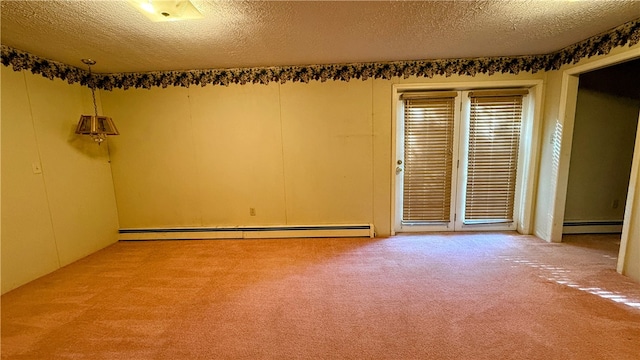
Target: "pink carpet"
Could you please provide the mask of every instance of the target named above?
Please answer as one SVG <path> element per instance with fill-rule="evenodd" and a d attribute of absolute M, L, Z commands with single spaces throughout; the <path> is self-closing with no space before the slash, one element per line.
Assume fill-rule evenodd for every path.
<path fill-rule="evenodd" d="M 640 285 L 615 272 L 616 245 L 607 238 L 592 237 L 583 242 L 550 245 L 536 238 L 507 233 L 411 235 L 380 239 L 309 239 L 121 242 L 2 296 L 2 359 L 601 359 L 640 359 Z"/>

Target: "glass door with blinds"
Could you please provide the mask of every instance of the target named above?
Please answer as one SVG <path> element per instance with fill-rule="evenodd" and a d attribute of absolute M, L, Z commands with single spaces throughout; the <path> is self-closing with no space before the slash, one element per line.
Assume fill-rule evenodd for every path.
<path fill-rule="evenodd" d="M 457 187 L 457 175 L 454 159 L 458 158 L 457 148 L 459 121 L 460 97 L 457 92 L 418 92 L 401 94 L 401 111 L 403 115 L 403 121 L 398 121 L 398 129 L 396 179 L 397 208 L 396 213 L 396 231 L 441 231 L 453 229 L 456 209 L 455 194 Z"/>
<path fill-rule="evenodd" d="M 518 165 L 520 149 L 520 133 L 523 110 L 523 99 L 528 90 L 488 90 L 487 91 L 407 92 L 401 94 L 398 127 L 396 157 L 396 211 L 395 230 L 399 232 L 414 231 L 494 230 L 516 229 Z"/>

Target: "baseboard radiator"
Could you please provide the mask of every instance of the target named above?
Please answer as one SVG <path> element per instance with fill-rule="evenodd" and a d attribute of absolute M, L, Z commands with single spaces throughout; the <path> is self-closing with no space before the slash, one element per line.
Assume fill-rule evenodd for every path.
<path fill-rule="evenodd" d="M 563 223 L 563 234 L 573 234 L 596 233 L 621 233 L 622 231 L 623 221 L 567 221 Z"/>
<path fill-rule="evenodd" d="M 190 240 L 213 239 L 251 239 L 284 238 L 325 237 L 375 237 L 373 224 L 365 224 L 363 225 L 327 225 L 305 226 L 249 226 L 227 227 L 201 227 L 179 228 L 147 228 L 119 229 L 119 241 L 154 240 Z"/>

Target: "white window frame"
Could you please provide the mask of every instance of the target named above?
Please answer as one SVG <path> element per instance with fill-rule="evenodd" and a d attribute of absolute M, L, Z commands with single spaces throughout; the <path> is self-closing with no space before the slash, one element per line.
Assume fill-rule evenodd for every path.
<path fill-rule="evenodd" d="M 492 81 L 450 83 L 412 84 L 392 84 L 392 142 L 391 185 L 391 234 L 395 235 L 397 229 L 402 229 L 398 223 L 401 201 L 397 201 L 398 187 L 402 185 L 397 179 L 396 173 L 397 161 L 402 154 L 397 140 L 403 118 L 403 107 L 400 93 L 407 91 L 455 91 L 482 90 L 505 88 L 529 88 L 529 94 L 526 98 L 527 105 L 523 110 L 523 121 L 521 130 L 520 149 L 518 164 L 519 168 L 516 189 L 516 195 L 514 207 L 514 229 L 522 234 L 531 234 L 535 204 L 535 189 L 537 185 L 537 166 L 540 149 L 540 137 L 542 125 L 542 118 L 543 80 L 539 79 L 532 80 Z M 491 231 L 497 228 L 494 224 L 478 225 L 464 225 L 460 227 L 456 224 L 456 230 L 471 231 Z M 449 231 L 454 229 L 448 227 L 440 228 L 435 226 L 422 229 L 415 228 L 411 231 Z M 462 163 L 453 178 L 460 177 L 459 173 L 463 167 Z M 461 214 L 458 214 L 456 222 L 461 222 Z M 456 202 L 462 201 L 458 195 Z M 504 226 L 500 226 L 500 230 L 505 230 Z M 456 187 L 457 192 L 462 190 Z"/>

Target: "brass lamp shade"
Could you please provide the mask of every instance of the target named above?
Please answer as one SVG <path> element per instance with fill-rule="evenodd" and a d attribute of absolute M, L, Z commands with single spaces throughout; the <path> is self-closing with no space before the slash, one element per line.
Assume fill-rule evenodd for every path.
<path fill-rule="evenodd" d="M 119 133 L 112 119 L 106 116 L 81 115 L 78 125 L 75 132 L 77 134 L 86 135 L 90 135 L 96 142 L 100 143 L 105 140 L 107 135 L 118 135 Z"/>
<path fill-rule="evenodd" d="M 82 135 L 89 135 L 99 145 L 106 139 L 107 135 L 118 135 L 119 133 L 113 121 L 110 117 L 98 115 L 95 93 L 95 84 L 89 84 L 91 91 L 95 115 L 81 115 L 75 133 Z M 87 59 L 80 60 L 89 67 L 89 77 L 91 77 L 91 66 L 96 64 L 95 60 Z"/>

